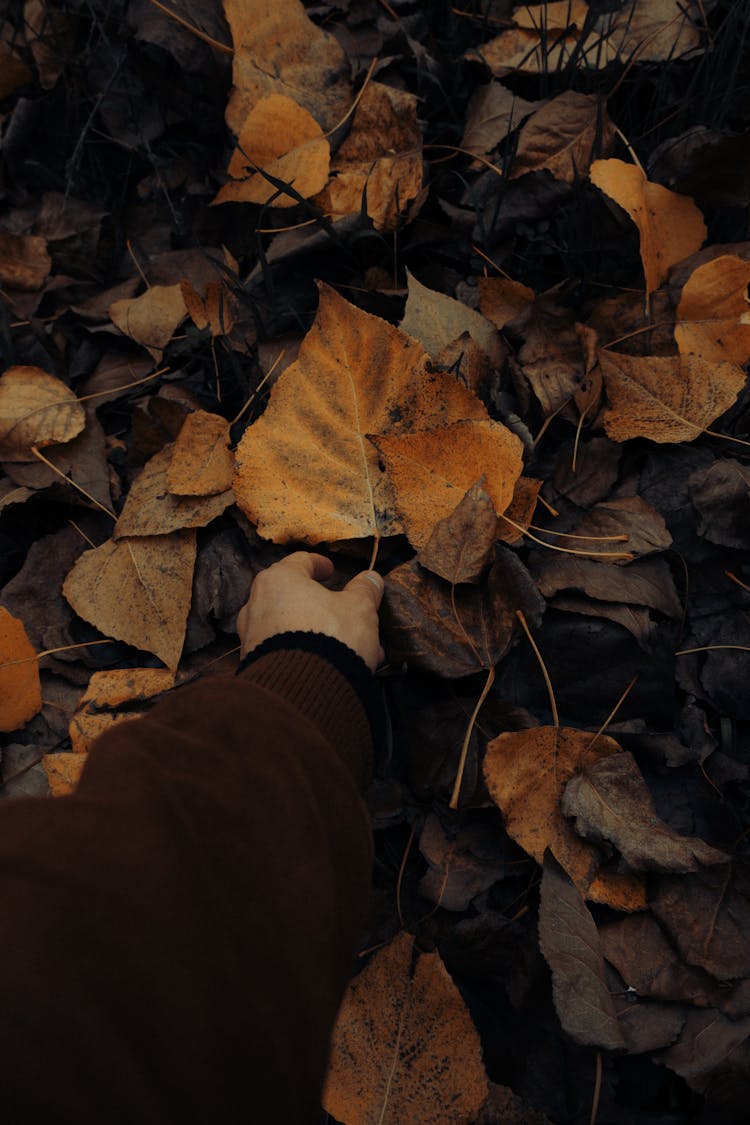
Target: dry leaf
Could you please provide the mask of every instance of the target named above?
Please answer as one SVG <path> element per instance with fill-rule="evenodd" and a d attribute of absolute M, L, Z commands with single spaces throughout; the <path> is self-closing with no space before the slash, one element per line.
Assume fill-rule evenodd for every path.
<path fill-rule="evenodd" d="M 367 435 L 384 457 L 396 498 L 396 505 L 409 541 L 418 550 L 426 545 L 436 524 L 454 511 L 468 489 L 485 473 L 488 481 L 486 488 L 498 517 L 510 505 L 516 483 L 523 469 L 523 445 L 520 439 L 501 423 L 490 420 L 471 420 L 429 430 L 401 435 Z"/>
<path fill-rule="evenodd" d="M 743 366 L 750 358 L 750 307 L 747 297 L 747 290 L 750 279 L 750 263 L 732 255 L 723 255 L 695 269 L 683 287 L 674 332 L 681 355 L 693 355 L 709 362 L 727 361 Z"/>
<path fill-rule="evenodd" d="M 37 654 L 29 640 L 23 622 L 9 613 L 7 609 L 0 607 L 0 731 L 13 731 L 22 727 L 42 709 L 42 699 Z"/>
<path fill-rule="evenodd" d="M 588 172 L 593 156 L 609 151 L 615 135 L 615 129 L 607 114 L 606 107 L 597 96 L 581 94 L 571 90 L 559 95 L 533 114 L 521 130 L 510 177 L 514 179 L 527 173 L 546 169 L 557 179 L 573 184 Z"/>
<path fill-rule="evenodd" d="M 249 113 L 260 100 L 274 93 L 288 96 L 305 108 L 325 130 L 332 129 L 347 112 L 351 99 L 346 55 L 336 39 L 311 21 L 299 0 L 223 0 L 224 13 L 231 30 L 234 48 L 233 63 L 233 88 L 226 112 L 226 121 L 233 133 L 238 136 Z"/>
<path fill-rule="evenodd" d="M 114 539 L 130 536 L 164 536 L 180 529 L 202 527 L 223 513 L 234 499 L 231 489 L 216 495 L 174 495 L 169 491 L 168 473 L 173 457 L 174 446 L 170 443 L 164 447 L 149 460 L 133 483 L 114 531 Z"/>
<path fill-rule="evenodd" d="M 153 285 L 139 297 L 115 301 L 109 308 L 110 319 L 123 333 L 145 347 L 156 362 L 160 361 L 163 349 L 170 341 L 175 331 L 187 314 L 187 311 L 180 284 L 167 286 Z"/>
<path fill-rule="evenodd" d="M 609 990 L 599 936 L 596 926 L 577 888 L 548 849 L 544 857 L 540 896 L 539 931 L 540 948 L 551 970 L 554 1004 L 564 1030 L 576 1043 L 608 1050 L 617 1050 L 625 1047 L 623 1034 L 618 1022 L 614 999 Z"/>
<path fill-rule="evenodd" d="M 471 1125 L 488 1091 L 479 1037 L 462 997 L 445 968 L 438 953 L 417 953 L 413 936 L 402 932 L 384 949 L 375 954 L 367 966 L 349 983 L 334 1028 L 322 1102 L 326 1111 L 347 1125 L 371 1125 L 375 1120 L 383 1125 Z"/>
<path fill-rule="evenodd" d="M 529 102 L 519 97 L 512 91 L 498 82 L 491 82 L 478 88 L 473 95 L 468 105 L 466 122 L 461 146 L 464 150 L 481 155 L 486 155 L 526 118 L 531 113 L 540 108 L 544 103 L 539 101 Z"/>
<path fill-rule="evenodd" d="M 416 116 L 417 98 L 410 93 L 370 81 L 357 107 L 351 130 L 331 162 L 331 180 L 313 202 L 332 218 L 360 214 L 366 201 L 366 212 L 376 229 L 389 231 L 397 229 L 407 211 L 415 213 L 408 205 L 419 196 L 423 178 L 422 131 Z"/>
<path fill-rule="evenodd" d="M 522 533 L 527 530 L 532 521 L 543 481 L 537 479 L 521 476 L 516 483 L 512 499 L 504 514 L 500 516 L 497 522 L 496 537 L 509 544 L 514 544 L 522 537 Z"/>
<path fill-rule="evenodd" d="M 105 508 L 111 511 L 112 501 L 110 490 L 110 471 L 107 459 L 106 441 L 104 432 L 91 402 L 85 402 L 86 423 L 84 429 L 75 437 L 65 443 L 48 445 L 44 452 L 45 459 L 55 466 L 57 472 L 38 459 L 28 462 L 5 463 L 4 467 L 9 476 L 19 485 L 39 489 L 56 486 L 60 497 L 68 502 L 79 502 L 78 492 L 66 486 L 62 478 L 66 478 L 82 488 Z"/>
<path fill-rule="evenodd" d="M 399 433 L 445 425 L 464 419 L 487 419 L 486 407 L 451 375 L 427 371 L 427 357 L 420 344 L 391 325 L 352 306 L 328 286 L 320 285 L 320 302 L 315 322 L 301 345 L 297 360 L 275 381 L 264 414 L 245 431 L 237 450 L 234 489 L 238 505 L 263 537 L 277 543 L 297 541 L 313 545 L 323 541 L 395 534 L 404 530 L 394 511 L 394 497 L 386 475 L 379 469 L 377 448 L 365 438 L 365 433 Z"/>
<path fill-rule="evenodd" d="M 89 752 L 94 741 L 101 733 L 120 722 L 139 717 L 143 712 L 130 708 L 124 711 L 118 710 L 121 704 L 145 701 L 174 687 L 174 673 L 164 669 L 143 668 L 112 669 L 94 673 L 69 725 L 72 751 L 77 754 L 84 754 Z"/>
<path fill-rule="evenodd" d="M 723 458 L 691 475 L 688 482 L 690 500 L 700 517 L 697 533 L 711 542 L 734 548 L 746 550 L 750 547 L 750 521 L 747 516 L 750 509 L 750 467 L 733 458 Z"/>
<path fill-rule="evenodd" d="M 49 786 L 50 795 L 54 797 L 60 797 L 72 794 L 76 789 L 88 756 L 80 753 L 55 752 L 42 756 L 42 763 Z"/>
<path fill-rule="evenodd" d="M 513 21 L 519 27 L 530 30 L 564 31 L 572 27 L 582 29 L 589 11 L 587 0 L 550 0 L 543 2 L 519 6 L 513 9 Z"/>
<path fill-rule="evenodd" d="M 596 160 L 590 167 L 590 180 L 602 191 L 626 211 L 638 228 L 640 236 L 640 251 L 644 272 L 647 298 L 666 278 L 671 267 L 698 250 L 706 237 L 707 231 L 701 211 L 690 198 L 670 191 L 658 184 L 649 182 L 640 167 L 616 159 Z"/>
<path fill-rule="evenodd" d="M 408 295 L 403 318 L 400 325 L 402 331 L 419 340 L 431 357 L 436 358 L 445 347 L 465 332 L 469 333 L 495 366 L 500 366 L 504 357 L 504 349 L 497 330 L 484 316 L 455 299 L 423 286 L 407 269 Z"/>
<path fill-rule="evenodd" d="M 23 18 L 26 41 L 31 51 L 37 70 L 41 87 L 46 90 L 50 90 L 63 72 L 72 52 L 74 40 L 74 26 L 72 16 L 43 0 L 25 0 L 23 11 Z"/>
<path fill-rule="evenodd" d="M 212 281 L 207 284 L 205 297 L 201 297 L 188 281 L 184 280 L 179 284 L 188 314 L 198 329 L 208 328 L 212 337 L 229 334 L 235 324 L 237 311 L 237 301 L 229 289 L 222 282 Z"/>
<path fill-rule="evenodd" d="M 683 611 L 668 564 L 663 559 L 644 559 L 631 562 L 619 569 L 615 577 L 606 562 L 556 553 L 535 552 L 530 561 L 531 570 L 542 594 L 546 597 L 552 596 L 562 590 L 571 589 L 580 590 L 590 598 L 606 601 L 646 606 L 674 619 L 682 618 Z M 603 544 L 602 548 L 620 546 Z"/>
<path fill-rule="evenodd" d="M 524 341 L 518 353 L 524 374 L 538 400 L 545 416 L 554 414 L 579 393 L 587 374 L 587 360 L 584 343 L 571 311 L 560 303 L 554 292 L 537 298 L 519 318 L 516 327 L 523 333 Z"/>
<path fill-rule="evenodd" d="M 182 650 L 191 598 L 192 580 L 196 554 L 196 534 L 194 530 L 183 530 L 167 535 L 111 540 L 92 550 L 86 551 L 77 561 L 63 583 L 63 594 L 77 614 L 105 634 L 156 655 L 172 670 L 176 669 Z"/>
<path fill-rule="evenodd" d="M 603 412 L 602 421 L 609 438 L 622 442 L 640 436 L 659 443 L 692 441 L 703 433 L 716 418 L 732 406 L 747 381 L 744 372 L 735 364 L 726 362 L 710 363 L 696 356 L 637 357 L 601 350 L 599 356 L 610 406 Z"/>
<path fill-rule="evenodd" d="M 0 229 L 0 285 L 24 291 L 35 292 L 41 288 L 48 277 L 52 265 L 45 238 L 37 236 L 16 235 Z"/>
<path fill-rule="evenodd" d="M 32 72 L 24 62 L 3 45 L 0 49 L 0 99 L 4 99 L 14 92 L 17 88 L 31 81 L 33 77 Z"/>
<path fill-rule="evenodd" d="M 478 281 L 479 303 L 481 313 L 499 329 L 515 319 L 532 305 L 535 299 L 535 293 L 531 288 L 519 282 L 504 278 L 479 277 Z"/>
<path fill-rule="evenodd" d="M 419 892 L 422 897 L 446 910 L 465 911 L 475 897 L 487 890 L 506 873 L 507 854 L 496 826 L 483 823 L 466 824 L 455 832 L 447 832 L 436 815 L 432 812 L 427 818 L 419 838 L 419 848 L 430 869 L 420 881 Z"/>
<path fill-rule="evenodd" d="M 662 515 L 639 496 L 616 498 L 596 504 L 573 528 L 574 536 L 609 537 L 627 535 L 627 541 L 620 544 L 616 542 L 599 542 L 593 538 L 588 542 L 583 539 L 564 536 L 555 538 L 554 542 L 557 546 L 569 549 L 590 549 L 594 551 L 617 551 L 621 549 L 636 556 L 643 556 L 666 550 L 672 545 L 672 539 Z M 625 559 L 612 558 L 600 560 L 621 566 L 628 565 Z"/>
<path fill-rule="evenodd" d="M 578 41 L 578 36 L 556 33 L 543 41 L 536 31 L 523 28 L 514 28 L 504 32 L 478 47 L 467 51 L 465 57 L 471 60 L 477 59 L 485 64 L 495 76 L 502 77 L 512 71 L 535 74 L 545 74 L 561 70 L 570 59 Z"/>
<path fill-rule="evenodd" d="M 30 450 L 32 446 L 43 447 L 72 440 L 84 429 L 86 418 L 84 407 L 67 385 L 54 376 L 35 366 L 17 366 L 7 369 L 0 379 L 0 458 L 12 461 L 36 461 Z"/>
<path fill-rule="evenodd" d="M 187 415 L 172 450 L 171 459 L 167 468 L 167 480 L 170 493 L 183 496 L 203 496 L 224 493 L 231 489 L 234 467 L 234 457 L 229 448 L 229 423 L 223 417 L 203 411 L 196 411 Z"/>
<path fill-rule="evenodd" d="M 750 1019 L 729 1019 L 718 1011 L 710 1010 L 689 1010 L 683 1029 L 676 1043 L 657 1057 L 659 1061 L 680 1075 L 692 1089 L 703 1092 L 710 1089 L 721 1092 L 713 1103 L 717 1113 L 713 1120 L 731 1123 L 744 1121 L 746 1117 L 747 1099 L 747 1077 L 750 1072 Z"/>
<path fill-rule="evenodd" d="M 420 565 L 451 583 L 478 582 L 493 553 L 497 524 L 497 519 L 491 498 L 482 486 L 486 479 L 485 475 L 465 493 L 463 498 L 449 515 L 436 523 L 428 541 L 416 557 Z"/>
<path fill-rule="evenodd" d="M 678 58 L 697 49 L 700 44 L 700 34 L 698 28 L 704 24 L 705 17 L 699 3 L 694 0 L 630 0 L 613 16 L 600 17 L 593 34 L 606 29 L 607 61 L 635 59 L 639 62 L 661 62 Z"/>
<path fill-rule="evenodd" d="M 261 205 L 269 202 L 275 207 L 292 207 L 297 205 L 299 196 L 309 198 L 322 190 L 328 180 L 330 161 L 330 148 L 320 126 L 309 112 L 288 96 L 274 93 L 257 102 L 249 112 L 239 131 L 237 145 L 229 164 L 228 173 L 231 178 L 217 193 L 213 203 L 243 202 Z M 262 172 L 293 186 L 296 195 L 280 191 Z"/>

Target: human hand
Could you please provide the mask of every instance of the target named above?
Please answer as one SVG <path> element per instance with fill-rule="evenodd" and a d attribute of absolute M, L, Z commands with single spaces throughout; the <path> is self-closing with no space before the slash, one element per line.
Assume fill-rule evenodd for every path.
<path fill-rule="evenodd" d="M 358 653 L 373 672 L 386 658 L 379 639 L 378 609 L 383 595 L 383 579 L 374 571 L 362 571 L 349 581 L 341 591 L 333 591 L 320 584 L 332 576 L 335 568 L 331 560 L 320 554 L 301 551 L 296 551 L 257 574 L 252 586 L 250 596 L 238 615 L 237 624 L 243 657 L 268 637 L 291 630 L 311 630 L 327 634 L 341 641 Z"/>

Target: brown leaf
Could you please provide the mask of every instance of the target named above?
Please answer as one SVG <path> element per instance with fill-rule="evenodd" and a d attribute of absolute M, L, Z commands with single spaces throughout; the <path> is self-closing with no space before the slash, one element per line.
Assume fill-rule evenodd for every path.
<path fill-rule="evenodd" d="M 16 366 L 7 369 L 0 379 L 0 458 L 11 461 L 35 461 L 34 455 L 30 451 L 32 446 L 44 447 L 55 443 L 68 442 L 84 429 L 86 418 L 84 407 L 67 385 L 54 376 L 35 366 Z"/>
<path fill-rule="evenodd" d="M 0 731 L 13 731 L 22 727 L 42 709 L 42 697 L 37 654 L 30 642 L 22 621 L 15 617 L 4 608 L 0 606 Z"/>
<path fill-rule="evenodd" d="M 649 897 L 651 908 L 662 925 L 669 933 L 687 962 L 701 967 L 721 981 L 750 976 L 750 944 L 747 937 L 750 926 L 750 869 L 747 860 L 738 859 L 725 865 L 702 869 L 687 875 L 667 875 L 660 877 Z"/>
<path fill-rule="evenodd" d="M 539 34 L 535 31 L 520 27 L 505 31 L 477 48 L 467 51 L 465 57 L 469 59 L 477 59 L 485 64 L 495 76 L 502 77 L 512 71 L 518 70 L 523 73 L 544 74 L 562 70 L 570 60 L 578 40 L 577 35 L 565 35 L 558 33 L 543 42 Z"/>
<path fill-rule="evenodd" d="M 68 13 L 59 10 L 42 0 L 25 0 L 23 11 L 23 18 L 26 41 L 31 51 L 38 72 L 40 85 L 46 90 L 50 90 L 56 83 L 70 58 L 74 42 L 74 30 L 73 17 Z"/>
<path fill-rule="evenodd" d="M 578 834 L 597 843 L 604 841 L 614 845 L 631 871 L 658 871 L 682 873 L 696 870 L 700 864 L 726 863 L 727 855 L 711 847 L 698 837 L 683 836 L 672 829 L 658 817 L 653 800 L 632 754 L 623 750 L 587 767 L 569 780 L 561 801 L 561 810 L 564 815 L 575 820 L 575 829 Z"/>
<path fill-rule="evenodd" d="M 485 406 L 450 374 L 427 371 L 427 355 L 418 343 L 393 326 L 350 305 L 332 289 L 322 284 L 316 320 L 302 343 L 297 360 L 285 370 L 273 386 L 264 414 L 245 431 L 237 450 L 234 489 L 238 505 L 264 538 L 280 543 L 298 541 L 312 545 L 322 541 L 396 534 L 404 529 L 395 514 L 393 491 L 386 474 L 379 469 L 377 448 L 365 437 L 365 433 L 400 433 L 431 428 L 460 420 L 488 418 Z"/>
<path fill-rule="evenodd" d="M 223 417 L 203 411 L 196 411 L 187 415 L 174 445 L 167 469 L 167 480 L 170 493 L 182 496 L 214 495 L 227 492 L 231 488 L 234 469 L 234 458 L 229 449 L 229 424 Z"/>
<path fill-rule="evenodd" d="M 710 424 L 734 403 L 746 380 L 744 373 L 737 365 L 725 362 L 708 362 L 696 356 L 636 357 L 600 350 L 599 357 L 610 405 L 604 412 L 602 420 L 609 438 L 622 442 L 640 436 L 658 443 L 692 441 L 707 429 Z"/>
<path fill-rule="evenodd" d="M 350 132 L 331 161 L 331 179 L 313 202 L 332 218 L 360 214 L 365 200 L 367 214 L 377 230 L 396 231 L 407 209 L 411 215 L 418 207 L 423 177 L 422 132 L 417 119 L 417 98 L 411 93 L 370 81 L 357 107 Z M 407 206 L 415 200 L 414 208 Z"/>
<path fill-rule="evenodd" d="M 513 545 L 522 537 L 522 533 L 519 529 L 527 530 L 532 521 L 543 481 L 532 478 L 521 476 L 516 482 L 512 499 L 506 511 L 498 518 L 496 536 L 502 541 Z"/>
<path fill-rule="evenodd" d="M 531 560 L 531 569 L 541 592 L 546 598 L 564 589 L 576 589 L 598 600 L 647 606 L 673 618 L 680 618 L 683 612 L 669 567 L 662 559 L 645 559 L 632 562 L 614 572 L 607 564 L 592 559 L 535 552 Z"/>
<path fill-rule="evenodd" d="M 579 837 L 561 813 L 560 803 L 565 787 L 572 777 L 587 765 L 620 751 L 619 744 L 607 736 L 600 736 L 592 747 L 593 733 L 578 729 L 548 726 L 501 734 L 488 743 L 483 770 L 490 795 L 503 814 L 506 829 L 511 837 L 539 863 L 543 863 L 545 848 L 549 849 L 573 880 L 581 893 L 586 896 L 603 858 L 596 848 Z"/>
<path fill-rule="evenodd" d="M 608 54 L 607 61 L 627 59 L 633 56 L 640 62 L 660 62 L 676 59 L 697 49 L 700 45 L 701 8 L 695 0 L 630 0 L 615 14 L 613 22 L 607 24 L 608 34 L 606 43 Z M 594 30 L 595 35 L 599 29 L 598 25 Z"/>
<path fill-rule="evenodd" d="M 510 178 L 514 179 L 527 173 L 546 169 L 557 179 L 572 184 L 588 173 L 592 158 L 596 154 L 606 153 L 610 148 L 615 135 L 615 129 L 607 114 L 606 107 L 596 95 L 586 95 L 570 90 L 560 94 L 534 113 L 521 129 Z"/>
<path fill-rule="evenodd" d="M 39 236 L 23 235 L 16 235 L 0 229 L 0 285 L 24 291 L 35 292 L 41 289 L 49 274 L 52 264 L 45 239 Z"/>
<path fill-rule="evenodd" d="M 592 617 L 601 617 L 619 624 L 631 634 L 645 651 L 650 652 L 654 629 L 654 625 L 649 612 L 645 607 L 623 603 L 599 601 L 588 596 L 565 593 L 556 595 L 547 600 L 549 607 L 564 612 L 576 613 Z"/>
<path fill-rule="evenodd" d="M 234 48 L 233 63 L 233 88 L 226 112 L 227 125 L 237 136 L 251 109 L 262 99 L 272 94 L 282 94 L 294 99 L 310 113 L 324 129 L 331 129 L 342 119 L 350 104 L 349 69 L 345 53 L 334 37 L 313 23 L 299 0 L 274 0 L 273 6 L 266 0 L 224 0 L 224 13 L 231 30 Z"/>
<path fill-rule="evenodd" d="M 490 662 L 495 665 L 507 652 L 519 628 L 515 610 L 521 609 L 532 625 L 541 619 L 543 603 L 524 566 L 510 550 L 497 546 L 496 559 L 485 582 L 479 587 L 464 585 L 455 588 L 454 595 L 458 622 L 451 603 L 451 586 L 425 569 L 414 559 L 391 570 L 385 580 L 382 621 L 389 662 L 427 669 L 448 679 L 477 673 L 486 663 L 488 649 Z"/>
<path fill-rule="evenodd" d="M 81 698 L 78 707 L 69 724 L 69 734 L 73 752 L 81 755 L 89 752 L 94 741 L 101 733 L 120 722 L 139 717 L 143 712 L 135 709 L 119 710 L 122 704 L 145 701 L 174 687 L 174 673 L 164 669 L 142 668 L 127 668 L 95 672 L 91 677 L 87 690 Z"/>
<path fill-rule="evenodd" d="M 179 284 L 188 314 L 199 329 L 209 328 L 212 338 L 230 333 L 235 323 L 237 310 L 237 302 L 230 290 L 220 282 L 212 281 L 207 284 L 205 297 L 201 297 L 188 281 L 184 280 Z"/>
<path fill-rule="evenodd" d="M 497 81 L 477 87 L 468 105 L 466 121 L 461 146 L 464 150 L 481 155 L 486 155 L 526 118 L 531 113 L 540 108 L 543 102 L 528 102 Z"/>
<path fill-rule="evenodd" d="M 67 442 L 48 446 L 44 453 L 46 459 L 54 465 L 58 473 L 41 461 L 14 463 L 5 463 L 5 470 L 17 484 L 37 489 L 57 486 L 61 497 L 68 502 L 79 502 L 79 493 L 65 484 L 62 477 L 66 477 L 82 488 L 105 508 L 111 511 L 110 473 L 106 455 L 105 434 L 93 408 L 90 403 L 85 403 L 86 422 L 85 427 L 78 435 Z"/>
<path fill-rule="evenodd" d="M 156 362 L 160 362 L 163 348 L 170 342 L 175 331 L 187 314 L 180 284 L 168 286 L 153 285 L 139 297 L 115 301 L 109 308 L 110 319 L 122 332 L 146 348 Z"/>
<path fill-rule="evenodd" d="M 683 288 L 677 314 L 675 337 L 681 354 L 697 356 L 709 362 L 727 361 L 743 366 L 750 358 L 750 317 L 747 290 L 750 279 L 750 263 L 732 255 L 722 255 L 696 268 Z"/>
<path fill-rule="evenodd" d="M 524 342 L 517 354 L 523 370 L 546 416 L 554 414 L 577 394 L 586 375 L 587 367 L 580 334 L 570 310 L 560 304 L 553 294 L 538 297 L 518 323 L 523 328 Z"/>
<path fill-rule="evenodd" d="M 646 1000 L 629 995 L 616 1001 L 617 1018 L 625 1043 L 628 1054 L 641 1054 L 665 1048 L 673 1044 L 680 1034 L 687 1018 L 688 1010 L 684 1005 L 668 1004 Z"/>
<path fill-rule="evenodd" d="M 181 530 L 168 535 L 111 540 L 82 554 L 65 580 L 62 592 L 77 614 L 105 634 L 158 656 L 171 670 L 176 669 L 182 650 L 191 595 L 193 569 L 196 555 L 196 535 L 194 530 Z"/>
<path fill-rule="evenodd" d="M 544 857 L 540 896 L 539 935 L 540 948 L 551 970 L 554 1004 L 564 1030 L 576 1043 L 608 1050 L 622 1049 L 626 1045 L 618 1021 L 614 1001 L 609 990 L 597 929 L 579 891 L 548 850 Z"/>
<path fill-rule="evenodd" d="M 42 763 L 49 786 L 50 795 L 54 797 L 66 796 L 72 794 L 76 789 L 88 756 L 80 753 L 55 752 L 43 756 Z"/>
<path fill-rule="evenodd" d="M 403 932 L 373 958 L 360 974 L 350 982 L 337 1017 L 322 1102 L 326 1112 L 349 1125 L 367 1125 L 376 1120 L 384 1125 L 419 1122 L 431 1125 L 471 1125 L 488 1091 L 479 1037 L 462 998 L 437 953 L 418 954 L 413 937 Z"/>
<path fill-rule="evenodd" d="M 640 251 L 645 277 L 647 296 L 658 288 L 666 278 L 671 267 L 700 248 L 707 234 L 702 214 L 693 200 L 670 191 L 658 184 L 649 182 L 640 167 L 616 159 L 596 160 L 590 167 L 590 180 L 626 211 L 638 228 L 640 236 Z"/>
<path fill-rule="evenodd" d="M 419 849 L 430 868 L 419 884 L 419 894 L 444 910 L 464 912 L 475 897 L 487 890 L 505 874 L 506 857 L 496 828 L 486 823 L 467 824 L 451 835 L 446 832 L 435 813 L 428 816 L 419 839 Z"/>
<path fill-rule="evenodd" d="M 163 536 L 183 528 L 203 527 L 221 514 L 234 500 L 231 490 L 215 495 L 174 495 L 169 491 L 168 472 L 173 456 L 174 445 L 168 444 L 150 459 L 132 485 L 124 507 L 115 527 L 114 539 L 130 536 Z"/>
<path fill-rule="evenodd" d="M 535 293 L 531 288 L 519 282 L 504 278 L 479 277 L 477 282 L 479 294 L 479 304 L 482 314 L 499 329 L 514 320 L 535 301 Z"/>
<path fill-rule="evenodd" d="M 425 287 L 407 269 L 408 293 L 404 316 L 400 324 L 401 330 L 419 341 L 431 357 L 436 358 L 441 350 L 467 330 L 490 359 L 498 367 L 504 358 L 504 350 L 497 330 L 484 316 L 455 299 Z"/>
<path fill-rule="evenodd" d="M 504 512 L 512 499 L 515 485 L 523 470 L 523 446 L 521 440 L 501 423 L 490 420 L 458 421 L 448 426 L 402 435 L 366 435 L 384 456 L 395 493 L 396 505 L 409 541 L 417 550 L 425 547 L 437 523 L 454 511 L 468 489 L 485 473 L 489 482 L 486 487 L 498 516 Z"/>
<path fill-rule="evenodd" d="M 268 203 L 275 207 L 292 207 L 298 204 L 297 196 L 281 191 L 263 175 L 261 169 L 275 178 L 290 184 L 298 195 L 308 198 L 321 191 L 328 179 L 330 163 L 330 146 L 315 118 L 292 98 L 280 93 L 273 93 L 255 103 L 240 127 L 236 148 L 229 163 L 228 173 L 231 178 L 218 192 L 212 203 L 243 202 L 261 205 Z"/>
<path fill-rule="evenodd" d="M 21 86 L 31 81 L 33 77 L 32 71 L 19 57 L 9 51 L 5 45 L 0 45 L 0 99 L 6 98 Z"/>
<path fill-rule="evenodd" d="M 578 506 L 586 508 L 607 496 L 618 477 L 618 469 L 621 456 L 621 448 L 603 436 L 579 443 L 575 467 L 573 465 L 572 455 L 559 459 L 553 477 L 554 488 L 562 495 Z"/>
<path fill-rule="evenodd" d="M 484 476 L 472 486 L 450 514 L 436 523 L 427 542 L 417 556 L 420 565 L 450 582 L 478 582 L 493 553 L 496 534 L 497 520 L 492 501 L 482 485 L 486 478 Z"/>
<path fill-rule="evenodd" d="M 671 545 L 672 538 L 660 513 L 639 496 L 617 498 L 599 503 L 592 508 L 573 529 L 575 536 L 586 536 L 599 537 L 628 535 L 627 542 L 621 544 L 623 550 L 638 556 L 648 555 L 668 549 Z M 598 542 L 594 539 L 587 543 L 585 539 L 563 536 L 554 540 L 557 546 L 570 549 L 591 549 L 597 551 L 617 551 L 621 545 L 616 542 Z M 621 566 L 626 564 L 627 560 L 613 558 L 609 561 Z"/>
<path fill-rule="evenodd" d="M 698 533 L 713 543 L 740 549 L 750 548 L 750 523 L 748 516 L 750 497 L 750 468 L 734 458 L 723 458 L 691 475 L 688 482 L 690 500 L 700 517 Z"/>
<path fill-rule="evenodd" d="M 685 1079 L 692 1089 L 703 1092 L 710 1087 L 726 1092 L 724 1098 L 727 1115 L 722 1115 L 721 1120 L 739 1122 L 745 1120 L 747 1105 L 747 1076 L 750 1071 L 750 1018 L 732 1020 L 714 1010 L 690 1010 L 678 1041 L 657 1059 Z"/>
<path fill-rule="evenodd" d="M 585 0 L 548 0 L 542 3 L 521 4 L 513 9 L 513 22 L 519 27 L 530 30 L 563 31 L 573 27 L 582 29 L 588 14 L 588 6 Z"/>

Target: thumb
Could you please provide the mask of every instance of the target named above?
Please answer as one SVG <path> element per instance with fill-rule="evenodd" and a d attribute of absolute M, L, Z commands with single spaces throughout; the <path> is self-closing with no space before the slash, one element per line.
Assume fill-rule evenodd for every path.
<path fill-rule="evenodd" d="M 361 572 L 349 581 L 345 589 L 363 590 L 370 596 L 374 598 L 376 608 L 380 606 L 384 590 L 384 581 L 381 575 L 373 570 L 366 570 Z"/>

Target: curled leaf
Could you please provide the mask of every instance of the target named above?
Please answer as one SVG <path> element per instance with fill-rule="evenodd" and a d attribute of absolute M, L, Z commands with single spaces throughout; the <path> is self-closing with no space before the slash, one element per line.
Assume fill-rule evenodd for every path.
<path fill-rule="evenodd" d="M 11 461 L 34 461 L 36 457 L 30 452 L 33 446 L 41 447 L 70 441 L 84 430 L 86 419 L 84 407 L 67 385 L 37 366 L 16 366 L 8 369 L 0 378 L 0 458 Z"/>

